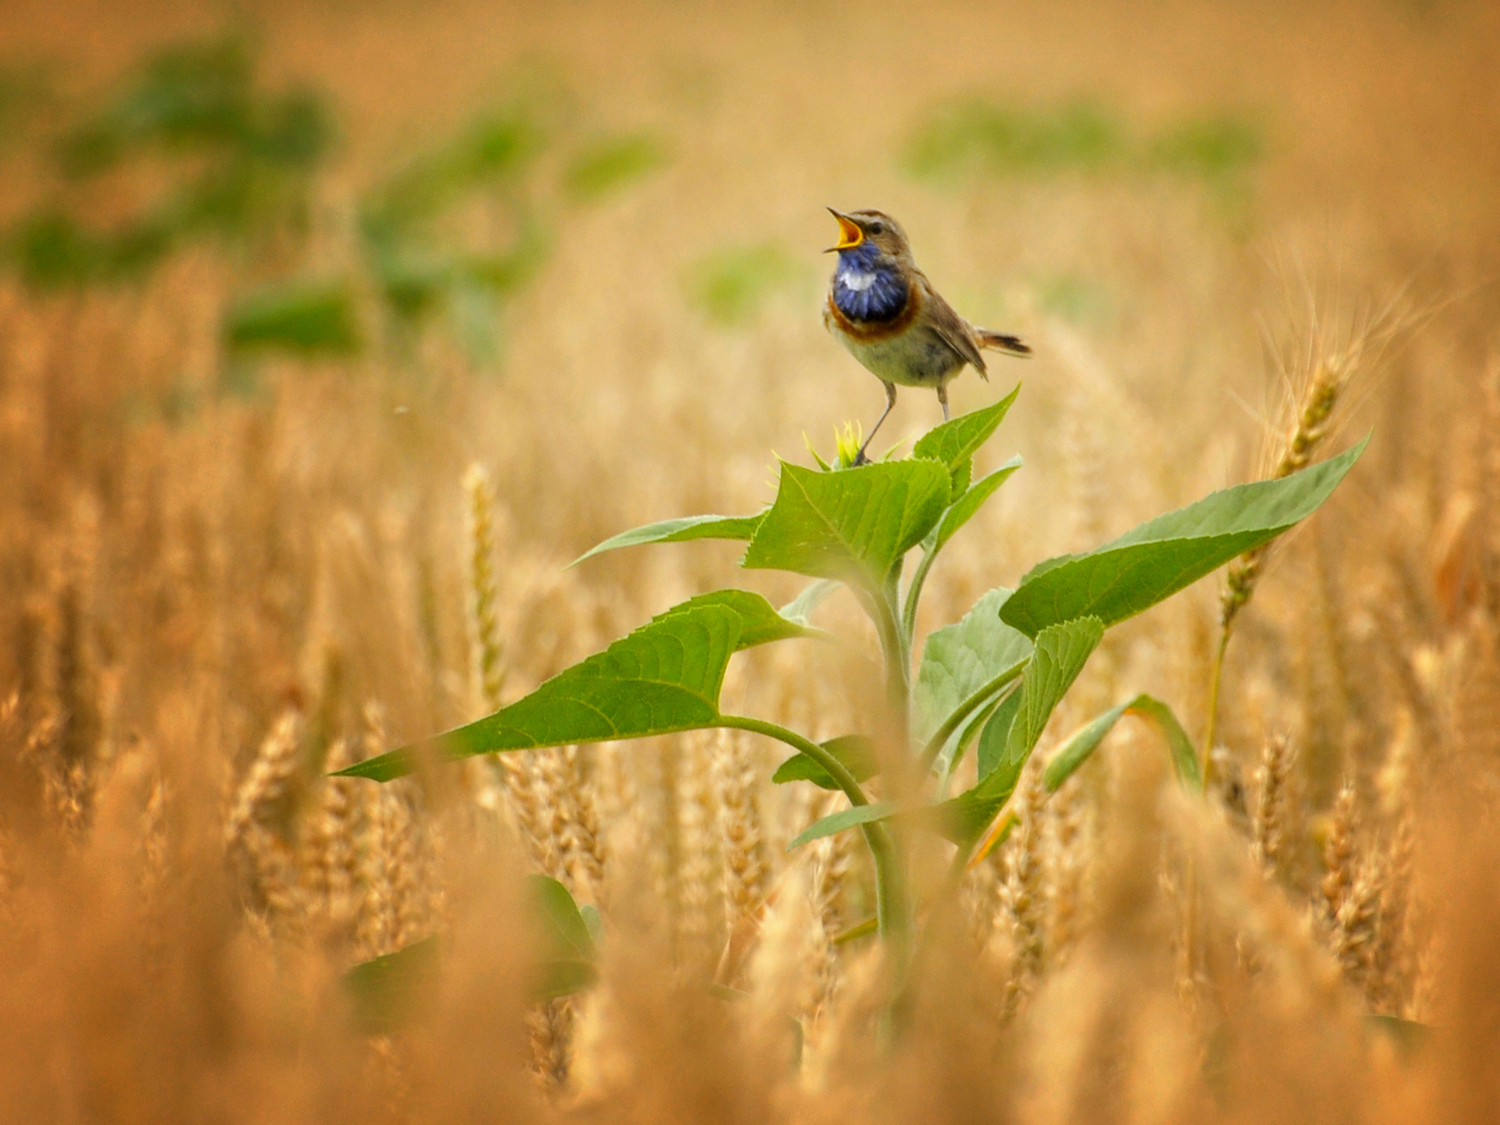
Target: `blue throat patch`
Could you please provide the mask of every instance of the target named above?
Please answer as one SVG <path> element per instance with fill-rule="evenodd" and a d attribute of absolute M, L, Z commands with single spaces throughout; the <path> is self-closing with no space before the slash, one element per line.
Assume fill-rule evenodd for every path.
<path fill-rule="evenodd" d="M 852 249 L 840 251 L 838 265 L 834 275 L 833 294 L 836 305 L 843 314 L 853 320 L 882 322 L 894 319 L 904 310 L 908 297 L 908 287 L 896 266 L 883 257 L 879 249 L 867 241 Z"/>

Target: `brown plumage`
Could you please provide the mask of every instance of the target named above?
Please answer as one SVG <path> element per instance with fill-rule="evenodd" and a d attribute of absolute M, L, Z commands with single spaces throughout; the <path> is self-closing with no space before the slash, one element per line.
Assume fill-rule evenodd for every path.
<path fill-rule="evenodd" d="M 824 324 L 864 366 L 882 380 L 887 392 L 887 408 L 869 434 L 873 437 L 895 403 L 897 384 L 935 389 L 946 420 L 948 416 L 947 385 L 967 365 L 988 378 L 982 349 L 991 348 L 1016 356 L 1028 356 L 1031 350 L 1016 337 L 972 326 L 937 293 L 924 273 L 915 264 L 905 232 L 893 218 L 873 209 L 844 213 L 830 209 L 840 224 L 840 242 L 829 250 L 840 255 L 824 308 Z M 867 438 L 857 460 L 863 461 Z"/>

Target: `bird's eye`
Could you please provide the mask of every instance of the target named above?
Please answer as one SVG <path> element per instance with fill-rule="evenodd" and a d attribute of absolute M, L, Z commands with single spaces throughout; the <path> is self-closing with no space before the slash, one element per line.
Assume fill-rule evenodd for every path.
<path fill-rule="evenodd" d="M 880 235 L 884 233 L 885 229 L 884 225 L 877 221 L 869 225 L 868 230 L 871 235 Z"/>

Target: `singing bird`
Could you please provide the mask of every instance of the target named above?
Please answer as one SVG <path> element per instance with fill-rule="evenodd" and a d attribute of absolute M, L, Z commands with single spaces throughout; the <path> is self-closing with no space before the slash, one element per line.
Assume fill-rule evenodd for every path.
<path fill-rule="evenodd" d="M 1017 357 L 1030 356 L 1031 349 L 1016 337 L 972 326 L 941 297 L 915 263 L 906 234 L 893 218 L 875 209 L 842 213 L 829 207 L 840 228 L 839 243 L 825 251 L 839 253 L 823 315 L 825 326 L 863 366 L 876 375 L 885 386 L 888 404 L 858 452 L 855 464 L 866 462 L 865 450 L 896 402 L 896 385 L 935 388 L 946 421 L 949 416 L 947 385 L 968 364 L 987 380 L 987 368 L 980 349 L 992 348 Z"/>

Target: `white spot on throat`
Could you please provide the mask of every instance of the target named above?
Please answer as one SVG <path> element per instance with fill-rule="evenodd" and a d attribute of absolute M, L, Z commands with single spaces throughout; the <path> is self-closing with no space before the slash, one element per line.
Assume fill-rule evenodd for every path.
<path fill-rule="evenodd" d="M 839 277 L 839 283 L 845 288 L 855 292 L 861 292 L 869 288 L 877 280 L 877 274 L 873 271 L 861 271 L 849 270 L 840 272 Z"/>

